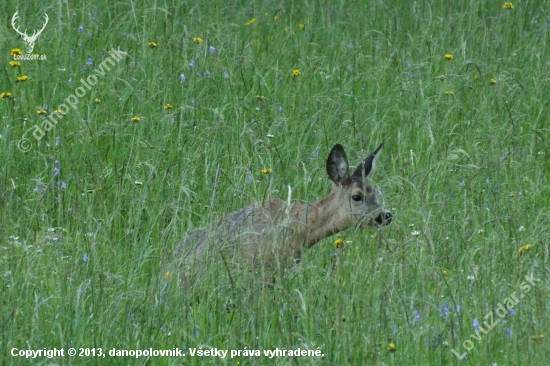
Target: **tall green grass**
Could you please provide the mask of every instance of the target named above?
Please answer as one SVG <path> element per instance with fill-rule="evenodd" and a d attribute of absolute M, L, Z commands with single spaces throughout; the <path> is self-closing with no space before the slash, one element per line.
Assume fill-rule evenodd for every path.
<path fill-rule="evenodd" d="M 261 1 L 229 2 L 136 1 L 2 4 L 0 93 L 11 92 L 13 97 L 0 99 L 0 288 L 0 364 L 101 364 L 98 357 L 34 358 L 11 357 L 11 349 L 75 348 L 128 349 L 185 349 L 186 358 L 109 358 L 108 364 L 366 364 L 371 365 L 548 364 L 549 358 L 547 326 L 550 322 L 548 302 L 549 145 L 548 2 L 525 1 L 506 11 L 498 2 L 319 1 L 307 2 Z M 289 183 L 295 198 L 312 201 L 328 193 L 330 185 L 323 166 L 332 145 L 342 142 L 353 165 L 384 140 L 385 144 L 373 180 L 382 188 L 385 206 L 396 215 L 391 226 L 378 231 L 346 232 L 339 235 L 350 243 L 338 250 L 330 237 L 307 252 L 301 264 L 281 274 L 272 290 L 249 286 L 250 277 L 236 273 L 239 286 L 230 289 L 217 280 L 225 271 L 215 267 L 208 279 L 188 293 L 174 291 L 160 298 L 159 270 L 187 230 L 207 224 L 226 213 L 263 198 L 286 198 Z M 112 47 L 128 52 L 44 137 L 24 153 L 16 147 L 24 133 L 47 118 L 36 111 L 47 104 L 49 115 L 108 57 Z M 45 12 L 51 20 L 37 40 L 34 53 L 47 55 L 47 61 L 22 61 L 19 67 L 10 67 L 10 49 L 25 47 L 9 22 L 18 9 L 20 29 L 38 28 Z M 320 349 L 324 357 L 237 357 L 229 359 L 189 357 L 188 348 L 239 350 Z M 515 293 L 519 301 L 509 314 L 476 342 L 474 320 L 486 331 L 484 316 Z M 541 281 L 522 294 L 519 285 L 530 274 Z M 462 361 L 450 350 L 463 354 L 467 339 L 474 345 Z M 23 74 L 29 81 L 15 82 Z M 518 255 L 519 247 L 532 246 Z M 265 167 L 274 173 L 260 174 Z"/>

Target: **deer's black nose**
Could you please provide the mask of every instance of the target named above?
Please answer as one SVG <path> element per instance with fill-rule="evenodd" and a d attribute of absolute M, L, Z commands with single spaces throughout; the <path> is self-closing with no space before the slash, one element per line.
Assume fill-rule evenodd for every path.
<path fill-rule="evenodd" d="M 375 222 L 379 225 L 382 226 L 389 225 L 392 221 L 393 215 L 389 212 L 383 212 L 375 218 Z"/>

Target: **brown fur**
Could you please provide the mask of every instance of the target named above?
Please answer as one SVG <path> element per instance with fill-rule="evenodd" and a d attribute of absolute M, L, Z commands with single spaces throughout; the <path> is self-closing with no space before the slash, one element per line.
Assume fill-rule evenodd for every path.
<path fill-rule="evenodd" d="M 313 203 L 295 203 L 290 206 L 285 201 L 274 199 L 253 203 L 229 214 L 210 225 L 190 232 L 177 246 L 174 253 L 175 261 L 165 268 L 163 272 L 174 272 L 180 281 L 189 284 L 195 281 L 198 274 L 204 265 L 203 260 L 210 256 L 216 265 L 227 267 L 227 270 L 238 268 L 241 261 L 271 269 L 280 268 L 300 259 L 303 249 L 311 247 L 321 240 L 353 226 L 379 226 L 389 224 L 392 216 L 378 202 L 377 192 L 367 183 L 367 179 L 374 169 L 374 161 L 382 145 L 359 165 L 351 176 L 348 172 L 348 165 L 345 153 L 341 145 L 337 145 L 332 149 L 327 162 L 327 173 L 334 184 L 331 193 L 323 199 Z M 362 197 L 361 201 L 356 200 L 358 196 Z"/>

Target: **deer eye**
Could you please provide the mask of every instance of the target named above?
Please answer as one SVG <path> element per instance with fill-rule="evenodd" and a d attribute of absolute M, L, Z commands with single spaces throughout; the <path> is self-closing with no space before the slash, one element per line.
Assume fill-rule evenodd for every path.
<path fill-rule="evenodd" d="M 360 195 L 352 195 L 352 199 L 357 202 L 359 202 L 363 201 L 363 197 Z"/>

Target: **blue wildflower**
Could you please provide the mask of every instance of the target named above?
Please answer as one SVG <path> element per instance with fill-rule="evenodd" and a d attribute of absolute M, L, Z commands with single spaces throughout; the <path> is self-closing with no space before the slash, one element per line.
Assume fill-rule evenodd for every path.
<path fill-rule="evenodd" d="M 478 322 L 477 318 L 474 318 L 474 319 L 472 323 L 472 327 L 477 330 L 479 330 L 480 326 L 479 322 Z"/>
<path fill-rule="evenodd" d="M 84 28 L 82 25 L 78 27 L 78 31 L 83 32 Z"/>
<path fill-rule="evenodd" d="M 184 74 L 182 74 L 179 76 L 179 80 L 182 82 L 186 80 L 186 78 Z"/>
<path fill-rule="evenodd" d="M 209 52 L 211 53 L 215 53 L 216 50 L 217 49 L 212 46 L 209 47 Z"/>
<path fill-rule="evenodd" d="M 414 310 L 413 315 L 415 319 L 415 320 L 419 320 L 420 318 L 420 313 L 416 310 Z"/>
<path fill-rule="evenodd" d="M 93 61 L 92 58 L 88 58 L 87 63 L 89 65 L 93 65 Z"/>

